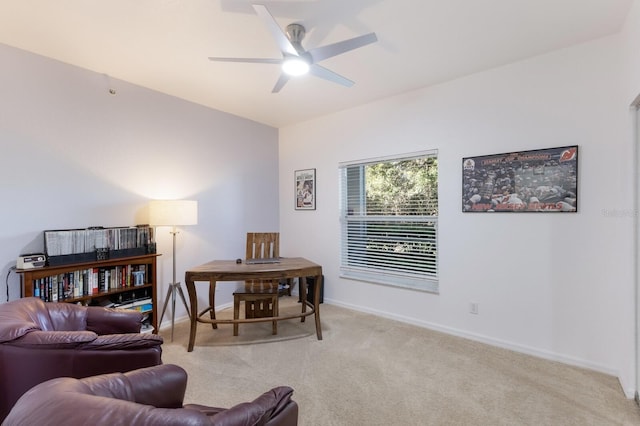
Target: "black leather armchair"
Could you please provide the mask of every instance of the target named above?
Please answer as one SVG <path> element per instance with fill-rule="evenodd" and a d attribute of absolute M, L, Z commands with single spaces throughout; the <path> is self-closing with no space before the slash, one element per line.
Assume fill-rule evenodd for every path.
<path fill-rule="evenodd" d="M 161 364 L 162 337 L 150 334 L 140 334 L 142 316 L 139 312 L 95 307 L 88 307 L 65 303 L 46 303 L 38 298 L 25 298 L 0 305 L 0 396 L 0 421 L 4 419 L 18 398 L 35 385 L 56 377 L 70 377 L 81 378 L 105 373 L 122 372 Z"/>
<path fill-rule="evenodd" d="M 241 403 L 227 409 L 191 404 L 182 405 L 187 383 L 187 373 L 176 365 L 166 364 L 124 373 L 114 373 L 81 379 L 63 378 L 54 379 L 36 386 L 19 399 L 4 422 L 2 426 L 35 425 L 87 425 L 97 426 L 130 425 L 134 426 L 157 425 L 277 426 L 297 426 L 298 406 L 291 398 L 293 391 L 290 387 L 283 386 L 274 388 L 250 402 Z"/>

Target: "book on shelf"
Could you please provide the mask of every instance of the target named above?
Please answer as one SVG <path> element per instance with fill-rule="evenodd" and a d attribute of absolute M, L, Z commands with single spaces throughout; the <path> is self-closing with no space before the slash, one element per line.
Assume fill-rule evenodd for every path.
<path fill-rule="evenodd" d="M 133 304 L 134 306 L 138 306 L 150 304 L 152 303 L 152 299 L 150 298 L 143 298 L 145 299 L 140 299 L 133 302 Z"/>
<path fill-rule="evenodd" d="M 152 228 L 148 225 L 139 225 L 135 226 L 106 228 L 102 227 L 92 227 L 84 229 L 50 230 L 44 231 L 44 244 L 48 265 L 58 265 L 94 261 L 112 257 L 115 258 L 155 253 L 155 242 Z"/>
<path fill-rule="evenodd" d="M 147 299 L 140 300 L 136 302 L 134 302 L 134 308 L 144 313 L 152 311 L 153 305 L 152 299 L 150 298 L 145 298 Z"/>
<path fill-rule="evenodd" d="M 134 310 L 138 311 L 142 313 L 150 313 L 153 309 L 153 304 L 151 298 L 142 298 L 144 299 L 133 300 L 122 303 L 116 303 L 112 306 L 119 309 L 127 309 Z"/>
<path fill-rule="evenodd" d="M 135 265 L 130 264 L 110 267 L 94 267 L 58 274 L 36 279 L 32 281 L 33 295 L 47 301 L 53 302 L 90 296 L 95 296 L 112 291 L 134 288 L 145 284 L 147 264 Z"/>
<path fill-rule="evenodd" d="M 147 304 L 139 305 L 135 305 L 131 308 L 133 309 L 143 313 L 151 312 L 153 308 L 153 307 L 152 303 L 145 303 Z"/>

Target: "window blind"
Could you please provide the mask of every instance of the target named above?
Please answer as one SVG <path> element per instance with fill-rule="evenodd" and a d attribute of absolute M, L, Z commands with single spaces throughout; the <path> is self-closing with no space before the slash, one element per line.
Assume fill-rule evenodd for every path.
<path fill-rule="evenodd" d="M 341 164 L 341 218 L 342 236 L 341 259 L 341 275 L 348 278 L 358 279 L 391 285 L 434 291 L 438 289 L 437 229 L 438 225 L 437 168 L 437 154 L 431 151 L 414 155 Z"/>

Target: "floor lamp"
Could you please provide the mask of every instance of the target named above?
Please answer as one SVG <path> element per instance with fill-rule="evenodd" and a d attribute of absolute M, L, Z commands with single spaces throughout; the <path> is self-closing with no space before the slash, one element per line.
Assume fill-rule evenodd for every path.
<path fill-rule="evenodd" d="M 190 316 L 190 311 L 186 299 L 179 282 L 176 281 L 176 242 L 177 226 L 192 225 L 197 224 L 197 201 L 187 200 L 155 200 L 150 202 L 149 207 L 149 224 L 152 226 L 172 226 L 173 248 L 172 252 L 173 258 L 173 279 L 169 286 L 162 312 L 158 325 L 160 326 L 170 299 L 172 303 L 171 320 L 171 341 L 173 341 L 175 314 L 176 293 L 179 295 L 186 309 L 188 315 Z"/>

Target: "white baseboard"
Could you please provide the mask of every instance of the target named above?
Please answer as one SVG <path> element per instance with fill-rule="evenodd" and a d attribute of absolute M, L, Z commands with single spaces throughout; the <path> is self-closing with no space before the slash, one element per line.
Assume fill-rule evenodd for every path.
<path fill-rule="evenodd" d="M 548 360 L 562 363 L 591 370 L 612 376 L 617 378 L 621 386 L 621 389 L 627 399 L 633 399 L 637 390 L 626 387 L 620 378 L 618 372 L 602 365 L 578 358 L 564 355 L 545 350 L 490 337 L 485 335 L 474 333 L 459 329 L 400 315 L 368 308 L 331 299 L 325 297 L 324 302 L 349 309 L 390 319 L 444 333 L 525 354 Z"/>

